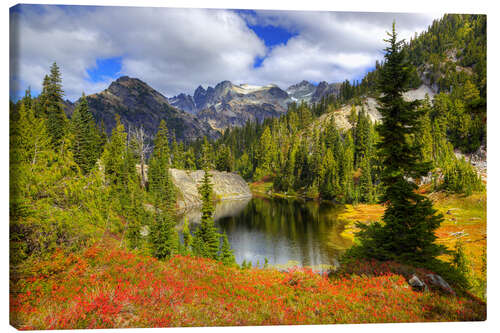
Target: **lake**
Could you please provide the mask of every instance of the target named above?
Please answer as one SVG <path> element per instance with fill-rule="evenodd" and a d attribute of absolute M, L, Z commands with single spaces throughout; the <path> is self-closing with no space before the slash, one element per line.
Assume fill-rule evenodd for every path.
<path fill-rule="evenodd" d="M 252 262 L 254 266 L 258 263 L 262 266 L 266 257 L 270 265 L 287 267 L 296 265 L 305 266 L 336 265 L 339 254 L 351 245 L 351 241 L 341 236 L 343 225 L 336 217 L 342 210 L 341 206 L 325 202 L 320 203 L 311 201 L 254 197 L 250 199 L 219 202 L 216 206 L 214 216 L 215 222 L 220 231 L 225 231 L 233 249 L 237 261 L 240 265 L 244 260 Z M 179 218 L 179 228 L 186 216 L 190 222 L 190 227 L 193 232 L 199 226 L 201 215 L 198 209 L 194 209 Z"/>

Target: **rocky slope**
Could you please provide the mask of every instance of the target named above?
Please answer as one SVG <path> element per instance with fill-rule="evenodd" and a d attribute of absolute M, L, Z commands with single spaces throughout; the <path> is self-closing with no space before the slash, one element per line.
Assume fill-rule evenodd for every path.
<path fill-rule="evenodd" d="M 351 128 L 351 125 L 348 120 L 352 106 L 351 104 L 347 104 L 336 110 L 322 115 L 312 123 L 311 128 L 313 129 L 319 126 L 321 130 L 322 126 L 328 123 L 333 116 L 335 118 L 335 122 L 338 128 L 343 130 L 347 130 Z M 361 105 L 355 106 L 356 110 L 359 113 L 363 108 L 372 122 L 377 122 L 381 121 L 381 113 L 377 110 L 378 104 L 376 99 L 372 97 L 367 97 L 361 100 Z M 402 95 L 408 101 L 423 100 L 427 94 L 431 100 L 435 94 L 431 87 L 424 84 L 418 88 L 409 90 Z"/>
<path fill-rule="evenodd" d="M 207 136 L 212 138 L 216 138 L 220 134 L 214 130 L 205 122 L 192 115 L 172 106 L 166 97 L 139 79 L 126 76 L 122 76 L 111 84 L 108 88 L 101 92 L 87 96 L 88 105 L 98 124 L 102 121 L 109 135 L 116 124 L 115 116 L 119 115 L 126 128 L 143 126 L 148 135 L 154 136 L 161 119 L 165 120 L 170 133 L 175 133 L 176 138 L 183 141 L 190 141 L 203 136 Z M 74 104 L 67 105 L 69 114 L 74 107 Z"/>
<path fill-rule="evenodd" d="M 177 202 L 177 209 L 180 211 L 186 211 L 194 207 L 200 206 L 202 202 L 198 192 L 198 188 L 204 175 L 204 171 L 200 170 L 193 171 L 174 169 L 170 169 L 170 171 L 174 184 L 179 191 Z M 210 171 L 214 194 L 217 200 L 228 200 L 247 199 L 252 197 L 250 189 L 242 177 L 234 173 L 214 171 Z"/>

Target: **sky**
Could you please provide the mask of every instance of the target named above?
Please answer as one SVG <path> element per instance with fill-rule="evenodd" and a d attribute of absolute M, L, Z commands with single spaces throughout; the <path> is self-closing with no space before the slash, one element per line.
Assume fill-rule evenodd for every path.
<path fill-rule="evenodd" d="M 235 84 L 265 85 L 273 83 L 284 89 L 303 80 L 315 83 L 326 81 L 330 83 L 360 79 L 374 67 L 375 61 L 383 59 L 384 39 L 394 20 L 400 37 L 407 39 L 427 29 L 434 19 L 440 18 L 443 14 L 433 13 L 425 14 L 295 11 L 199 9 L 36 5 L 18 5 L 10 9 L 10 96 L 16 100 L 30 86 L 33 96 L 40 92 L 43 79 L 54 61 L 60 66 L 66 99 L 74 101 L 84 93 L 88 95 L 104 90 L 114 80 L 123 75 L 139 78 L 166 96 L 171 97 L 181 93 L 191 94 L 200 85 L 206 88 L 228 79 Z"/>

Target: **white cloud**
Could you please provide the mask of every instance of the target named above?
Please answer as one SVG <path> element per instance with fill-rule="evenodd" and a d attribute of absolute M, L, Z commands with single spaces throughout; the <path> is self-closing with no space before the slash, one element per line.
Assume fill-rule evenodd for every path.
<path fill-rule="evenodd" d="M 394 18 L 401 36 L 408 38 L 416 31 L 423 31 L 436 15 L 278 11 L 259 11 L 256 15 L 242 14 L 226 10 L 119 7 L 23 6 L 22 14 L 16 13 L 11 14 L 11 59 L 12 73 L 19 74 L 11 77 L 12 90 L 24 89 L 29 85 L 39 92 L 43 78 L 54 60 L 60 65 L 66 96 L 71 99 L 79 97 L 83 91 L 88 94 L 100 91 L 109 85 L 113 78 L 106 78 L 97 83 L 90 82 L 87 70 L 95 67 L 97 59 L 122 57 L 122 74 L 140 78 L 167 96 L 184 92 L 191 93 L 199 85 L 213 85 L 225 79 L 240 83 L 262 84 L 275 83 L 285 88 L 304 79 L 318 82 L 324 80 L 332 82 L 361 77 L 376 59 L 382 59 L 383 39 Z M 287 43 L 266 50 L 264 42 L 247 26 L 247 22 L 255 24 L 280 26 L 296 33 Z M 256 57 L 265 57 L 260 68 L 252 68 Z"/>
<path fill-rule="evenodd" d="M 333 12 L 261 11 L 254 15 L 245 15 L 245 19 L 252 25 L 269 25 L 283 28 L 299 33 L 285 44 L 273 48 L 263 62 L 261 67 L 256 70 L 255 76 L 262 80 L 274 80 L 285 86 L 303 80 L 337 82 L 349 79 L 361 78 L 368 69 L 374 66 L 375 61 L 383 59 L 384 38 L 386 38 L 386 31 L 391 29 L 393 20 L 396 20 L 396 25 L 399 36 L 407 39 L 423 31 L 431 24 L 433 19 L 442 16 L 438 14 L 357 13 L 341 12 Z"/>
<path fill-rule="evenodd" d="M 247 26 L 244 20 L 234 12 L 222 10 L 96 7 L 38 7 L 23 7 L 23 15 L 15 14 L 11 19 L 11 32 L 17 32 L 12 39 L 16 40 L 11 55 L 14 72 L 19 72 L 20 84 L 31 85 L 33 89 L 39 90 L 44 76 L 53 61 L 57 62 L 61 69 L 66 95 L 73 99 L 80 96 L 81 92 L 91 93 L 102 90 L 110 82 L 91 83 L 86 70 L 95 66 L 97 58 L 123 57 L 122 74 L 140 78 L 166 95 L 194 89 L 199 83 L 214 84 L 237 73 L 245 73 L 251 70 L 255 57 L 265 55 L 265 45 Z"/>

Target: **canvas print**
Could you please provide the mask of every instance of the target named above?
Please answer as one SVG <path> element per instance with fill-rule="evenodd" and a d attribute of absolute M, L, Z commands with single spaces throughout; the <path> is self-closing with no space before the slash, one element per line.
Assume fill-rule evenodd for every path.
<path fill-rule="evenodd" d="M 238 326 L 469 321 L 486 321 L 486 152 L 486 15 L 267 10 L 157 8 L 22 4 L 10 7 L 10 229 L 10 325 L 22 330 L 204 326 Z"/>

